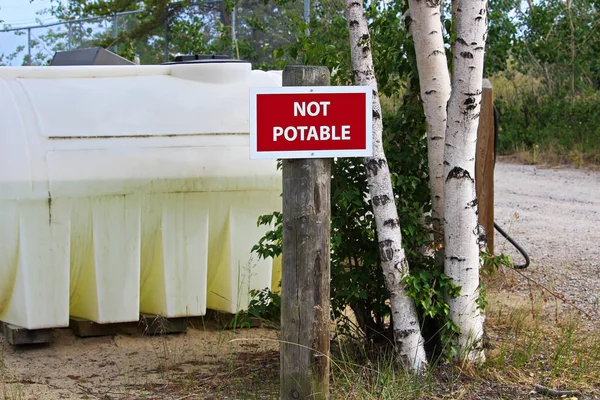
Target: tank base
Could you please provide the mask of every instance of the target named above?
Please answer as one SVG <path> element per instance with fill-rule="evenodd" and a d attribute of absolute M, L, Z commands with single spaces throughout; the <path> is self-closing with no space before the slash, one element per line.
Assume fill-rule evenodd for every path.
<path fill-rule="evenodd" d="M 69 322 L 69 329 L 78 337 L 86 338 L 87 337 L 110 336 L 118 334 L 134 334 L 138 332 L 138 323 L 134 322 L 128 323 L 116 323 L 100 324 L 86 319 L 74 317 L 70 317 Z"/>
<path fill-rule="evenodd" d="M 139 325 L 145 335 L 159 335 L 175 333 L 182 333 L 186 332 L 188 324 L 188 317 L 172 318 L 166 318 L 159 315 L 141 313 L 140 316 L 140 321 Z"/>
<path fill-rule="evenodd" d="M 16 326 L 8 323 L 0 322 L 4 336 L 9 344 L 17 346 L 22 345 L 43 344 L 52 343 L 54 339 L 53 334 L 53 329 L 39 329 L 31 330 Z"/>

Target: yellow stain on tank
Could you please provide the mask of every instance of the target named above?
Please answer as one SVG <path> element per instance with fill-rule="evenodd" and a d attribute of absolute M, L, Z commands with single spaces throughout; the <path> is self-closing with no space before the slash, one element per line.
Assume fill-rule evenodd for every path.
<path fill-rule="evenodd" d="M 0 321 L 10 305 L 16 281 L 17 271 L 19 266 L 20 246 L 20 227 L 18 214 L 13 202 L 0 202 L 0 218 L 2 229 L 0 232 L 0 244 L 4 244 L 0 252 L 0 276 L 6 277 L 0 280 Z"/>

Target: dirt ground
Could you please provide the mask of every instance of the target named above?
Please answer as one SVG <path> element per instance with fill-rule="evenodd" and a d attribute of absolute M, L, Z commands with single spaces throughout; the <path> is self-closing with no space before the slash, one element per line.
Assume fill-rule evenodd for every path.
<path fill-rule="evenodd" d="M 203 326 L 200 319 L 196 319 L 197 326 L 190 326 L 185 334 L 146 336 L 141 333 L 116 335 L 105 337 L 78 338 L 68 329 L 56 329 L 54 343 L 47 345 L 14 347 L 2 342 L 3 371 L 0 398 L 53 400 L 66 399 L 221 399 L 227 398 L 228 389 L 239 391 L 235 385 L 237 377 L 243 377 L 246 385 L 249 375 L 256 374 L 258 384 L 263 373 L 278 374 L 278 355 L 277 330 L 258 328 L 236 330 L 224 329 L 212 322 Z M 257 370 L 248 370 L 248 364 L 262 366 Z M 186 380 L 194 387 L 194 391 L 187 389 Z M 269 365 L 275 366 L 276 371 L 271 371 Z M 204 389 L 197 390 L 199 383 Z"/>
<path fill-rule="evenodd" d="M 55 341 L 50 345 L 30 346 L 21 348 L 10 346 L 0 335 L 0 398 L 56 400 L 61 399 L 228 399 L 230 386 L 240 377 L 249 398 L 253 398 L 254 384 L 261 383 L 278 374 L 278 330 L 259 328 L 236 330 L 226 330 L 198 320 L 185 333 L 161 336 L 145 336 L 140 333 L 80 339 L 67 329 L 55 330 Z M 496 170 L 496 221 L 510 233 L 528 252 L 531 258 L 531 266 L 526 273 L 536 276 L 552 289 L 563 293 L 569 301 L 592 316 L 591 324 L 598 325 L 600 305 L 600 172 L 569 169 L 545 169 L 532 166 L 498 163 Z M 517 253 L 496 234 L 497 249 L 513 255 L 515 262 L 522 262 Z M 522 279 L 515 291 L 515 295 L 527 298 L 527 285 Z M 561 303 L 560 312 L 572 309 Z"/>

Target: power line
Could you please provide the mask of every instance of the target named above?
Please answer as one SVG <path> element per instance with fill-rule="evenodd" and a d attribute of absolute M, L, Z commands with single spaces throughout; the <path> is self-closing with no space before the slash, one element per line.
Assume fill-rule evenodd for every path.
<path fill-rule="evenodd" d="M 44 28 L 52 27 L 65 24 L 69 25 L 71 24 L 92 21 L 114 17 L 118 17 L 124 15 L 129 15 L 139 13 L 145 10 L 134 10 L 132 11 L 127 11 L 121 12 L 107 16 L 102 16 L 83 18 L 67 21 L 59 21 L 52 23 L 45 24 L 39 25 L 33 25 L 21 27 L 9 28 L 4 29 L 0 30 L 0 32 L 11 32 L 15 31 L 24 30 Z"/>
<path fill-rule="evenodd" d="M 28 4 L 14 5 L 4 6 L 0 6 L 0 9 L 4 10 L 5 9 L 16 9 L 31 8 L 32 4 L 30 3 Z M 49 4 L 52 2 L 49 0 L 45 0 L 38 3 L 37 1 L 35 4 L 36 5 L 42 5 Z"/>

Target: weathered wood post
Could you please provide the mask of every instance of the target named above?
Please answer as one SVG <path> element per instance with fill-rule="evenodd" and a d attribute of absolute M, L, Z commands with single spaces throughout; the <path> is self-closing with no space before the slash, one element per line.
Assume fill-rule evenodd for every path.
<path fill-rule="evenodd" d="M 280 393 L 281 399 L 327 399 L 329 390 L 330 308 L 330 190 L 331 159 L 283 159 L 283 251 L 281 312 Z M 289 66 L 283 70 L 283 86 L 329 86 L 330 76 L 327 67 Z"/>
<path fill-rule="evenodd" d="M 494 145 L 495 147 L 494 128 L 493 89 L 489 79 L 484 79 L 478 130 L 475 173 L 476 187 L 476 196 L 478 200 L 479 212 L 479 222 L 485 229 L 487 236 L 487 246 L 490 253 L 494 255 Z"/>

